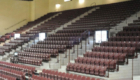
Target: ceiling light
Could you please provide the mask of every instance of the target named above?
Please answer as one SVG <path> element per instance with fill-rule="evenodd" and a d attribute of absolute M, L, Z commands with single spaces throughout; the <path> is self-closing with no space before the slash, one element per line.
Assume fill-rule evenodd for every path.
<path fill-rule="evenodd" d="M 61 5 L 60 4 L 56 4 L 56 8 L 60 8 Z"/>
<path fill-rule="evenodd" d="M 64 2 L 73 1 L 71 0 L 64 0 Z"/>
<path fill-rule="evenodd" d="M 81 4 L 84 3 L 85 0 L 79 0 L 80 5 Z"/>

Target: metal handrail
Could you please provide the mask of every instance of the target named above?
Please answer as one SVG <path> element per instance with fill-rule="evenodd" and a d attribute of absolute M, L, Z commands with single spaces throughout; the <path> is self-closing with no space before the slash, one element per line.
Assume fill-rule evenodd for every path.
<path fill-rule="evenodd" d="M 92 6 L 93 6 L 93 3 L 96 7 L 96 2 L 94 2 L 89 5 Z"/>
<path fill-rule="evenodd" d="M 19 22 L 7 28 L 4 29 L 7 30 L 21 23 L 22 22 L 27 20 L 28 19 L 24 19 Z"/>

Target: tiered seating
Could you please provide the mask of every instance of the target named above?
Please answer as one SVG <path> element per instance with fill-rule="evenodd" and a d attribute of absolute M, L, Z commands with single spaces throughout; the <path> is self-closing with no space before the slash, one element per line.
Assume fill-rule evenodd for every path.
<path fill-rule="evenodd" d="M 11 49 L 16 49 L 18 45 L 18 43 L 6 43 L 2 45 L 5 46 L 11 47 Z"/>
<path fill-rule="evenodd" d="M 11 50 L 11 46 L 0 46 L 0 50 L 5 50 L 5 52 L 9 52 Z"/>
<path fill-rule="evenodd" d="M 108 42 L 103 42 L 99 45 L 102 46 L 115 47 L 136 47 L 134 48 L 139 49 L 140 47 L 140 42 L 130 41 L 110 41 Z"/>
<path fill-rule="evenodd" d="M 93 58 L 83 57 L 85 58 L 79 57 L 76 59 L 75 58 L 75 63 L 78 63 L 92 65 L 96 65 L 105 66 L 109 69 L 116 69 L 117 62 L 117 58 L 116 60 L 109 59 L 105 59 Z"/>
<path fill-rule="evenodd" d="M 76 72 L 89 74 L 94 75 L 104 76 L 108 76 L 108 74 L 106 74 L 107 68 L 106 66 L 90 65 L 86 64 L 74 63 L 70 63 L 67 65 L 67 69 L 65 70 L 70 71 L 75 71 Z"/>
<path fill-rule="evenodd" d="M 30 48 L 28 49 L 24 49 L 25 52 L 31 52 L 38 53 L 42 53 L 49 54 L 53 56 L 57 56 L 58 54 L 58 50 L 56 49 L 44 49 L 34 48 Z"/>
<path fill-rule="evenodd" d="M 49 13 L 34 21 L 35 22 L 30 22 L 24 26 L 19 28 L 20 29 L 15 30 L 15 32 L 20 32 L 21 34 L 21 32 L 26 30 L 41 22 L 47 19 L 56 14 L 58 13 L 56 12 L 52 12 L 54 13 Z"/>
<path fill-rule="evenodd" d="M 0 79 L 3 80 L 16 80 L 16 78 L 5 74 L 1 74 L 0 72 Z"/>
<path fill-rule="evenodd" d="M 13 32 L 9 33 L 7 33 L 0 38 L 0 42 L 5 42 L 6 40 L 12 38 L 10 37 L 14 37 L 15 32 L 20 33 L 23 31 L 27 30 L 28 29 L 41 22 L 48 18 L 49 18 L 54 15 L 58 13 L 56 12 L 52 13 L 49 13 L 34 21 L 35 22 L 30 22 L 23 26 Z M 33 32 L 33 34 L 34 34 L 34 33 Z"/>
<path fill-rule="evenodd" d="M 51 70 L 46 70 L 44 68 L 40 74 L 40 76 L 49 78 L 55 80 L 99 80 L 101 79 L 92 78 L 78 75 L 74 74 L 65 73 Z"/>
<path fill-rule="evenodd" d="M 86 52 L 84 55 L 84 57 L 94 58 L 107 59 L 117 60 L 118 62 L 119 64 L 119 62 L 123 63 L 126 62 L 127 57 L 126 53 L 121 54 L 123 53 L 116 53 L 102 52 Z"/>
<path fill-rule="evenodd" d="M 22 80 L 23 79 L 24 80 L 25 78 L 25 74 L 24 73 L 19 71 L 13 70 L 6 68 L 0 67 L 0 73 L 4 74 L 5 75 L 11 76 L 17 79 Z"/>
<path fill-rule="evenodd" d="M 33 74 L 35 72 L 35 68 L 33 67 L 23 65 L 10 63 L 6 62 L 4 62 L 0 61 L 0 67 L 12 69 L 11 70 L 21 71 L 29 74 Z"/>
<path fill-rule="evenodd" d="M 19 62 L 27 64 L 40 65 L 42 64 L 42 60 L 50 60 L 50 56 L 57 56 L 59 52 L 65 52 L 67 48 L 68 49 L 71 49 L 75 44 L 79 44 L 81 41 L 87 39 L 89 36 L 89 31 L 93 32 L 94 30 L 101 29 L 110 29 L 110 28 L 125 19 L 139 10 L 139 3 L 133 2 L 123 2 L 123 3 L 107 5 L 100 6 L 100 9 L 91 13 L 83 18 L 73 23 L 63 30 L 59 31 L 55 34 L 49 35 L 50 36 L 44 40 L 46 41 L 41 41 L 27 49 L 24 49 L 23 52 L 18 52 Z M 124 28 L 125 32 L 121 32 L 117 34 L 117 37 L 110 38 L 108 42 L 102 43 L 100 47 L 96 47 L 90 52 L 85 53 L 83 59 L 82 57 L 78 57 L 75 61 L 77 63 L 69 63 L 66 70 L 68 71 L 72 71 L 94 75 L 103 76 L 108 76 L 110 75 L 105 73 L 111 70 L 115 71 L 116 69 L 118 72 L 118 63 L 120 62 L 125 63 L 128 56 L 135 56 L 135 51 L 139 48 L 140 42 L 139 44 L 140 39 L 139 34 L 139 28 L 137 28 L 130 30 L 132 28 Z M 72 10 L 62 11 L 62 14 L 61 14 L 50 20 L 31 30 L 25 34 L 21 34 L 21 38 L 13 40 L 12 40 L 8 43 L 4 44 L 4 47 L 0 47 L 0 54 L 4 54 L 5 51 L 11 51 L 9 50 L 14 49 L 18 46 L 20 46 L 24 43 L 28 42 L 28 41 L 33 39 L 37 36 L 39 32 L 49 32 L 61 26 L 85 12 L 89 10 L 94 7 L 89 7 L 91 8 L 87 8 Z M 91 78 L 67 73 L 63 73 L 55 71 L 47 70 L 43 70 L 39 77 L 34 75 L 28 80 L 50 80 L 57 79 L 57 80 L 61 79 L 68 80 L 66 79 L 79 80 L 95 80 L 95 78 Z M 1 73 L 6 74 L 12 75 L 11 80 L 15 80 L 15 77 L 20 79 L 22 75 L 15 71 L 21 71 L 26 73 L 31 74 L 35 72 L 35 68 L 11 63 L 4 62 L 0 62 L 0 67 L 2 67 L 0 71 Z M 44 20 L 57 13 L 52 13 L 50 14 L 49 14 L 45 17 L 34 22 L 29 23 L 23 27 L 17 30 L 16 32 L 21 32 Z M 6 39 L 10 39 L 11 35 L 12 36 L 12 38 L 14 33 L 9 33 L 0 38 L 0 41 L 5 41 Z M 139 25 L 139 20 L 135 20 L 135 24 L 129 24 L 129 26 L 135 26 Z M 0 74 L 0 77 L 4 78 L 6 78 L 2 76 L 6 76 Z M 6 72 L 10 69 L 11 72 Z M 15 73 L 14 75 L 10 73 L 12 72 Z M 9 79 L 8 75 L 7 78 L 5 79 Z M 8 69 L 3 69 L 6 68 Z"/>
<path fill-rule="evenodd" d="M 137 12 L 138 11 L 139 11 L 140 4 L 139 2 L 135 2 L 129 1 L 131 2 L 124 2 L 115 4 L 105 5 L 100 6 L 99 5 L 100 9 L 98 9 L 95 11 L 94 11 L 88 15 L 82 18 L 74 23 L 71 24 L 73 25 L 70 25 L 67 27 L 63 29 L 69 29 L 67 30 L 72 29 L 72 30 L 79 29 L 77 30 L 81 29 L 84 29 L 92 31 L 97 30 L 102 30 L 107 29 L 107 30 L 124 20 L 128 17 Z"/>
<path fill-rule="evenodd" d="M 49 45 L 39 44 L 37 45 L 32 45 L 31 48 L 35 48 L 48 49 L 58 49 L 58 52 L 65 52 L 66 50 L 66 45 Z"/>
<path fill-rule="evenodd" d="M 21 63 L 30 64 L 39 66 L 42 65 L 42 59 L 34 58 L 28 57 L 18 56 L 18 62 Z"/>
<path fill-rule="evenodd" d="M 34 75 L 27 80 L 53 80 L 45 77 L 44 77 Z"/>
<path fill-rule="evenodd" d="M 49 32 L 56 29 L 57 28 L 66 23 L 80 15 L 85 12 L 92 8 L 93 7 L 90 7 L 88 8 L 76 9 L 72 10 L 62 11 L 62 14 L 59 14 L 59 16 L 57 16 L 51 20 L 49 20 L 49 21 L 44 23 L 44 24 L 41 25 L 36 28 L 35 28 L 32 30 L 30 31 L 42 31 Z"/>
<path fill-rule="evenodd" d="M 41 59 L 46 61 L 50 60 L 50 54 L 37 53 L 27 52 L 18 52 L 18 56 L 29 57 Z"/>
<path fill-rule="evenodd" d="M 134 55 L 136 51 L 135 47 L 104 47 L 100 46 L 102 47 L 95 47 L 91 50 L 94 52 L 108 52 L 121 53 L 128 53 L 126 54 L 130 56 L 134 56 Z"/>

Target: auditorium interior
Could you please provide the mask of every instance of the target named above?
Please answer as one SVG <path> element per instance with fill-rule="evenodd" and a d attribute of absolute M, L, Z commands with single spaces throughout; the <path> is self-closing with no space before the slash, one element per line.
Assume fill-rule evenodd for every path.
<path fill-rule="evenodd" d="M 0 0 L 0 80 L 140 80 L 140 59 L 139 55 L 140 51 L 140 0 Z"/>

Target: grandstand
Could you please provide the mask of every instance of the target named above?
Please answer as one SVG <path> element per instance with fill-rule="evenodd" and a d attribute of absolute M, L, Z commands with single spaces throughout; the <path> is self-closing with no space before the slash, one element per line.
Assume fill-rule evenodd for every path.
<path fill-rule="evenodd" d="M 140 80 L 140 62 L 139 64 L 140 56 L 139 57 L 140 46 L 140 1 L 135 1 L 123 0 L 111 2 L 107 1 L 105 2 L 94 0 L 96 1 L 86 0 L 77 0 L 79 3 L 73 0 L 67 2 L 63 2 L 66 0 L 57 0 L 56 2 L 53 0 L 45 0 L 39 1 L 35 0 L 31 1 L 26 0 L 20 1 L 15 1 L 13 0 L 8 2 L 9 4 L 14 5 L 17 3 L 21 4 L 19 8 L 23 9 L 22 13 L 27 11 L 29 13 L 15 17 L 11 12 L 9 19 L 13 15 L 13 22 L 18 20 L 15 25 L 11 24 L 12 23 L 7 20 L 2 21 L 7 24 L 0 24 L 0 26 L 7 26 L 9 22 L 11 25 L 5 28 L 1 28 L 0 47 L 0 80 Z M 3 1 L 0 4 L 6 4 L 7 1 Z M 0 16 L 4 16 L 7 14 L 0 14 Z M 22 18 L 27 18 L 21 21 L 19 20 Z M 52 9 L 54 4 L 56 9 Z M 81 7 L 76 7 L 76 6 L 84 5 Z M 22 4 L 26 4 L 26 6 L 22 6 Z M 17 9 L 13 7 L 15 10 L 19 10 Z M 30 19 L 28 19 L 29 15 L 30 15 Z M 104 30 L 107 33 L 103 33 Z M 96 39 L 99 38 L 100 40 Z"/>

